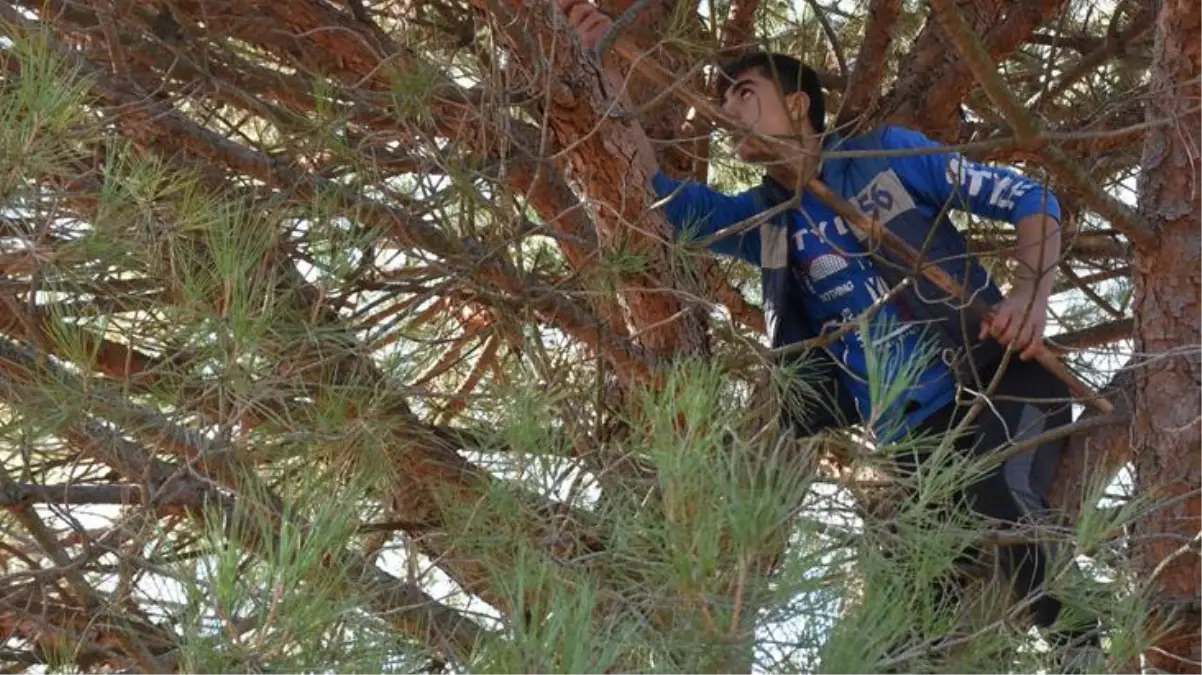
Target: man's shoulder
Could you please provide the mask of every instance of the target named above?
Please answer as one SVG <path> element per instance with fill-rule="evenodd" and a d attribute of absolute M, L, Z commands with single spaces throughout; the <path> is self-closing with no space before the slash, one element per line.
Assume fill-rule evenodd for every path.
<path fill-rule="evenodd" d="M 930 148 L 944 147 L 920 132 L 896 125 L 880 125 L 854 136 L 835 139 L 823 149 L 833 155 L 824 163 L 823 172 L 828 181 L 840 184 L 848 183 L 852 191 L 858 191 L 864 183 L 870 181 L 877 175 L 891 169 L 900 173 L 914 169 L 904 159 L 931 154 Z M 926 150 L 915 154 L 883 152 L 878 154 L 871 151 L 903 151 L 908 150 Z"/>
<path fill-rule="evenodd" d="M 845 139 L 841 149 L 853 150 L 868 149 L 901 149 L 919 147 L 938 147 L 939 143 L 931 139 L 921 132 L 902 126 L 885 124 L 878 126 L 849 138 Z"/>
<path fill-rule="evenodd" d="M 889 158 L 871 152 L 876 150 L 889 149 L 896 146 L 892 145 L 896 127 L 881 125 L 852 136 L 836 136 L 824 145 L 824 153 L 831 153 L 824 159 L 821 170 L 822 178 L 837 191 L 841 192 L 845 198 L 857 192 L 878 174 L 890 168 Z"/>
<path fill-rule="evenodd" d="M 853 151 L 877 148 L 883 140 L 888 126 L 879 126 L 853 135 L 845 136 L 834 134 L 824 143 L 824 150 L 828 152 Z"/>

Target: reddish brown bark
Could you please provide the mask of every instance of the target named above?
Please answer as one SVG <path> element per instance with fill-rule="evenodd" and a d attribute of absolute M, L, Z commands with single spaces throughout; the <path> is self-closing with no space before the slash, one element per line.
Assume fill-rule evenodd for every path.
<path fill-rule="evenodd" d="M 959 117 L 957 110 L 968 94 L 973 84 L 973 77 L 962 57 L 956 54 L 944 29 L 934 17 L 930 17 L 910 53 L 901 64 L 896 85 L 874 114 L 873 121 L 885 121 L 923 131 L 935 139 L 950 142 L 958 137 Z M 975 34 L 980 37 L 994 60 L 998 61 L 1012 54 L 1035 29 L 1062 9 L 1067 0 L 1023 0 L 1019 2 L 1002 2 L 998 0 L 979 0 L 959 4 Z"/>
<path fill-rule="evenodd" d="M 881 95 L 881 83 L 887 62 L 886 57 L 893 40 L 893 36 L 901 8 L 901 0 L 874 0 L 869 8 L 867 21 L 864 31 L 864 40 L 856 59 L 854 68 L 837 116 L 839 128 L 852 124 L 861 116 L 869 114 Z"/>
<path fill-rule="evenodd" d="M 0 602 L 0 631 L 11 638 L 20 638 L 29 642 L 38 658 L 28 665 L 43 665 L 55 655 L 68 655 L 66 661 L 75 664 L 83 673 L 93 669 L 118 670 L 132 667 L 176 670 L 178 664 L 170 655 L 175 648 L 170 638 L 166 638 L 152 625 L 140 622 L 136 625 L 123 618 L 123 613 L 116 607 L 109 611 L 88 608 L 35 580 L 10 584 Z"/>
<path fill-rule="evenodd" d="M 1183 116 L 1181 124 L 1148 131 L 1139 183 L 1141 213 L 1156 229 L 1154 242 L 1137 248 L 1134 260 L 1136 353 L 1142 360 L 1135 372 L 1135 417 L 1131 432 L 1138 488 L 1143 494 L 1174 502 L 1136 523 L 1138 562 L 1158 593 L 1158 621 L 1171 623 L 1169 631 L 1146 656 L 1154 667 L 1165 672 L 1197 672 L 1202 665 L 1199 604 L 1200 562 L 1196 538 L 1202 530 L 1202 454 L 1202 423 L 1198 414 L 1202 406 L 1202 360 L 1197 349 L 1202 340 L 1202 236 L 1199 231 L 1202 193 L 1199 189 L 1199 159 L 1202 155 L 1198 111 L 1187 113 L 1200 99 L 1199 78 L 1202 73 L 1202 50 L 1198 38 L 1202 15 L 1196 0 L 1168 0 L 1160 7 L 1150 83 L 1160 94 L 1147 102 L 1149 119 Z"/>
<path fill-rule="evenodd" d="M 318 69 L 343 82 L 357 85 L 349 89 L 367 105 L 358 107 L 351 119 L 368 129 L 389 136 L 408 133 L 387 111 L 389 102 L 371 90 L 385 86 L 390 71 L 381 64 L 390 63 L 401 69 L 417 70 L 430 67 L 360 23 L 339 12 L 301 0 L 297 7 L 272 5 L 267 11 L 287 14 L 286 30 L 262 31 L 261 20 L 245 2 L 221 2 L 226 11 L 209 17 L 214 5 L 187 0 L 173 7 L 184 32 L 200 30 L 193 22 L 204 19 L 206 29 L 227 32 L 256 45 L 284 63 L 305 70 Z M 510 119 L 492 127 L 481 127 L 476 92 L 463 91 L 448 81 L 440 83 L 443 93 L 432 99 L 430 120 L 438 134 L 454 139 L 457 145 L 479 156 L 509 161 L 503 178 L 511 189 L 525 196 L 554 233 L 566 257 L 577 270 L 594 265 L 600 260 L 590 210 L 575 197 L 556 165 L 536 155 L 555 155 L 559 148 L 553 137 L 545 137 L 533 126 Z M 190 90 L 231 106 L 255 108 L 257 96 L 304 112 L 315 108 L 309 79 L 279 73 L 221 51 L 195 52 L 201 41 L 159 45 L 135 41 L 126 49 L 140 64 L 168 71 Z M 658 34 L 645 28 L 675 10 L 674 3 L 662 2 L 649 5 L 629 32 L 631 37 L 642 42 L 662 60 L 685 67 L 680 51 L 669 46 L 657 46 Z M 660 159 L 665 171 L 675 176 L 704 170 L 705 138 L 661 145 Z M 671 97 L 661 97 L 657 105 L 641 113 L 640 120 L 653 136 L 670 139 L 678 135 L 686 109 Z M 729 285 L 705 274 L 707 295 L 725 302 L 733 313 L 754 323 L 753 312 Z M 594 293 L 585 300 L 615 335 L 628 334 L 616 301 Z M 89 9 L 60 6 L 49 0 L 57 16 L 67 16 L 81 28 L 93 27 L 97 21 Z M 645 83 L 635 82 L 635 101 L 646 102 L 661 92 Z M 662 285 L 655 270 L 650 278 L 633 280 L 634 287 L 651 288 Z M 314 40 L 322 32 L 339 33 L 343 38 Z M 147 91 L 163 86 L 152 77 L 145 82 Z M 313 62 L 311 51 L 335 56 Z M 661 316 L 649 323 L 674 327 Z M 209 87 L 209 83 L 220 80 L 235 86 Z M 615 4 L 610 11 L 625 11 L 626 4 Z M 95 55 L 104 59 L 107 51 L 98 49 Z M 168 79 L 168 87 L 180 86 Z"/>
<path fill-rule="evenodd" d="M 638 79 L 628 79 L 628 93 L 637 106 L 649 106 L 641 109 L 639 119 L 647 134 L 658 141 L 656 148 L 661 168 L 669 175 L 680 178 L 696 175 L 700 166 L 705 164 L 705 145 L 698 141 L 680 139 L 688 108 L 672 97 L 661 97 L 662 90 Z M 641 7 L 635 20 L 623 34 L 625 38 L 645 51 L 685 80 L 689 86 L 700 88 L 704 85 L 701 70 L 694 67 L 697 61 L 683 52 L 678 45 L 663 42 L 663 27 L 680 19 L 673 15 L 683 10 L 687 13 L 683 23 L 684 37 L 695 40 L 701 39 L 700 24 L 696 14 L 687 3 L 681 3 L 676 0 L 652 0 Z M 603 0 L 597 4 L 615 17 L 631 9 L 634 0 Z"/>
<path fill-rule="evenodd" d="M 300 202 L 313 193 L 314 177 L 339 168 L 337 158 L 327 164 L 302 158 L 272 156 L 215 134 L 206 134 L 184 114 L 155 102 L 176 96 L 193 100 L 204 98 L 269 119 L 276 104 L 289 113 L 309 114 L 316 108 L 311 85 L 316 71 L 334 79 L 342 101 L 355 101 L 353 136 L 378 146 L 354 146 L 366 156 L 396 140 L 417 137 L 414 127 L 433 136 L 453 138 L 453 149 L 505 164 L 503 172 L 486 175 L 518 195 L 520 205 L 530 205 L 555 235 L 575 274 L 563 285 L 520 275 L 502 256 L 474 249 L 442 233 L 405 209 L 342 194 L 340 206 L 360 218 L 365 226 L 388 229 L 402 246 L 431 250 L 466 270 L 464 287 L 447 292 L 448 308 L 463 301 L 464 288 L 483 288 L 489 299 L 474 297 L 466 302 L 494 302 L 497 309 L 531 309 L 545 322 L 562 329 L 580 343 L 604 353 L 626 377 L 643 377 L 656 362 L 630 340 L 614 297 L 596 302 L 587 269 L 599 260 L 602 247 L 608 252 L 625 247 L 655 260 L 664 259 L 668 235 L 659 221 L 637 219 L 644 213 L 639 176 L 629 175 L 630 137 L 625 120 L 601 116 L 591 70 L 576 53 L 553 53 L 550 73 L 580 87 L 565 96 L 561 81 L 554 82 L 550 142 L 543 148 L 540 128 L 494 114 L 485 101 L 463 99 L 462 95 L 501 91 L 511 82 L 485 82 L 469 93 L 451 85 L 431 107 L 430 121 L 399 124 L 389 111 L 389 100 L 381 93 L 389 67 L 404 69 L 419 62 L 360 21 L 351 21 L 338 4 L 304 0 L 269 3 L 236 0 L 180 0 L 174 3 L 191 41 L 159 50 L 154 43 L 141 40 L 142 24 L 102 26 L 85 4 L 55 8 L 55 22 L 64 17 L 81 29 L 62 27 L 106 77 L 99 80 L 102 88 L 115 82 L 122 86 L 108 89 L 128 114 L 121 128 L 141 145 L 165 156 L 185 157 L 216 177 L 242 173 L 283 191 L 295 189 Z M 397 491 L 401 528 L 424 534 L 429 553 L 466 587 L 487 595 L 488 572 L 465 555 L 444 555 L 453 550 L 443 531 L 431 490 L 444 487 L 467 503 L 479 496 L 457 461 L 457 447 L 431 427 L 415 424 L 399 395 L 387 414 L 395 414 L 397 466 L 406 472 Z M 918 120 L 918 126 L 948 124 L 952 112 L 972 86 L 955 57 L 928 29 L 911 59 L 920 73 L 902 69 L 906 90 L 894 102 Z M 637 329 L 647 329 L 640 337 L 667 354 L 680 346 L 671 332 L 659 335 L 658 320 L 685 317 L 683 304 L 671 298 L 672 270 L 660 268 L 622 278 Z M 1164 246 L 1145 247 L 1141 300 L 1157 305 L 1146 314 L 1142 346 L 1152 351 L 1191 336 L 1175 328 L 1160 336 L 1155 308 L 1167 303 L 1155 286 L 1168 271 L 1159 264 L 1182 244 L 1183 234 Z M 1058 3 L 1019 2 L 1012 11 L 1000 0 L 961 3 L 988 39 L 991 50 L 1002 54 L 1034 17 L 1022 14 L 1027 8 Z M 1110 473 L 1130 457 L 1127 429 L 1110 427 L 1079 436 L 1065 462 L 1101 458 L 1102 473 Z M 118 344 L 96 340 L 98 368 L 112 377 L 125 380 L 157 365 L 153 359 Z M 762 316 L 713 274 L 721 269 L 706 261 L 702 276 L 711 293 L 726 302 L 737 320 L 762 330 Z M 665 139 L 677 137 L 685 109 L 667 96 L 659 106 L 641 112 L 641 120 L 654 136 Z M 1099 153 L 1123 151 L 1121 161 L 1129 161 L 1129 148 L 1143 139 L 1143 131 L 1083 143 L 1063 151 L 1096 160 Z M 662 37 L 644 29 L 669 15 L 675 3 L 670 0 L 652 1 L 629 35 L 648 50 Z M 1151 365 L 1169 369 L 1167 374 L 1147 367 L 1144 397 L 1163 396 L 1161 385 L 1180 385 L 1179 360 L 1162 357 Z M 1130 256 L 1129 247 L 1119 240 L 1102 234 L 1080 239 L 1075 252 L 1101 256 Z M 703 163 L 693 161 L 686 150 L 661 150 L 661 163 L 670 174 L 704 178 Z M 1170 415 L 1161 410 L 1152 416 L 1160 426 L 1148 424 L 1147 453 L 1160 457 Z M 1069 337 L 1078 344 L 1091 344 L 1118 336 L 1125 323 L 1117 321 L 1100 330 L 1088 330 Z M 757 1 L 736 3 L 727 38 L 734 39 L 742 22 L 751 27 Z M 653 50 L 656 58 L 683 74 L 699 60 L 695 55 L 686 60 L 660 45 Z M 238 59 L 207 32 L 254 47 L 247 60 Z M 884 13 L 869 23 L 868 41 L 890 42 Z M 31 341 L 39 331 L 0 320 L 0 331 Z M 1165 161 L 1167 182 L 1197 173 L 1196 168 Z M 637 105 L 663 93 L 659 87 L 638 83 L 633 95 Z M 121 71 L 118 53 L 130 59 L 134 86 L 129 87 L 112 73 Z M 411 159 L 398 152 L 394 160 L 380 161 L 399 172 L 416 171 Z M 1176 467 L 1157 464 L 1142 477 L 1171 478 Z M 560 169 L 567 166 L 588 198 L 582 203 Z M 368 359 L 351 358 L 337 366 L 350 371 L 370 369 Z M 864 81 L 881 76 L 870 71 L 884 59 L 862 60 Z M 121 46 L 102 43 L 114 29 L 127 32 Z M 1010 157 L 1039 160 L 1039 151 L 1024 147 Z M 1171 144 L 1178 138 L 1177 128 L 1162 128 L 1161 142 Z M 618 0 L 606 6 L 617 13 L 629 7 L 628 0 Z M 169 448 L 185 457 L 196 453 L 172 441 Z M 392 605 L 402 606 L 422 600 L 401 594 Z M 207 476 L 220 476 L 219 468 L 202 464 L 197 467 Z M 879 0 L 873 14 L 898 5 L 892 0 Z M 296 75 L 271 69 L 275 64 L 299 67 Z M 1178 559 L 1157 578 L 1172 580 Z M 1084 464 L 1066 465 L 1068 474 L 1081 475 Z M 1028 80 L 1011 79 L 1016 90 L 1032 85 Z M 1180 526 L 1180 522 L 1166 518 L 1158 527 Z M 96 0 L 100 12 L 108 12 L 112 4 Z M 1165 606 L 1176 607 L 1172 594 L 1165 594 Z M 186 390 L 187 401 L 206 401 Z M 1148 552 L 1149 560 L 1164 556 L 1164 551 Z M 547 78 L 531 85 L 539 94 Z M 511 3 L 518 13 L 530 3 Z M 1179 288 L 1189 276 L 1175 276 Z M 538 112 L 536 104 L 526 103 L 527 111 Z M 1186 274 L 1184 263 L 1171 273 Z M 205 58 L 190 62 L 180 54 Z M 1110 175 L 1092 165 L 1094 175 Z M 559 45 L 567 44 L 560 26 Z M 865 47 L 862 54 L 876 54 L 873 48 Z M 502 337 L 494 336 L 490 345 L 495 347 Z M 863 95 L 853 87 L 852 100 Z M 598 238 L 594 221 L 602 225 Z"/>
<path fill-rule="evenodd" d="M 1134 92 L 1133 100 L 1117 104 L 1100 116 L 1091 110 L 1069 115 L 1052 131 L 1078 136 L 1053 143 L 1068 155 L 1086 160 L 1094 165 L 1094 172 L 1102 168 L 1099 163 L 1106 160 L 1112 167 L 1137 165 L 1146 130 L 1146 111 L 1142 105 L 1143 95 Z M 1025 145 L 1015 145 L 988 149 L 978 154 L 967 153 L 983 160 L 1005 163 L 1031 162 L 1038 165 L 1044 157 L 1044 143 Z M 1008 131 L 1000 131 L 997 135 L 1009 135 Z M 1119 160 L 1126 164 L 1116 164 Z"/>
<path fill-rule="evenodd" d="M 379 406 L 396 419 L 391 439 L 398 495 L 405 495 L 405 519 L 425 534 L 430 555 L 464 586 L 499 607 L 505 604 L 487 585 L 488 577 L 481 562 L 445 554 L 450 543 L 429 531 L 446 525 L 440 499 L 475 506 L 488 479 L 457 454 L 457 447 L 434 431 L 417 422 L 403 400 L 394 395 Z M 272 185 L 289 186 L 303 199 L 313 197 L 318 187 L 314 179 L 263 154 L 231 142 L 196 125 L 169 106 L 157 106 L 124 84 L 112 80 L 82 58 L 73 62 L 94 77 L 91 84 L 99 101 L 122 106 L 122 126 L 146 146 L 171 158 L 181 151 L 195 158 L 256 176 Z M 343 193 L 347 212 L 356 212 L 362 221 L 392 232 L 399 242 L 452 258 L 466 255 L 479 261 L 471 266 L 481 287 L 509 294 L 519 303 L 533 289 L 538 310 L 552 325 L 575 324 L 581 331 L 568 333 L 604 353 L 631 348 L 629 342 L 610 336 L 588 312 L 556 290 L 535 288 L 517 276 L 504 263 L 451 240 L 428 225 L 398 209 Z M 105 407 L 117 424 L 128 424 L 146 437 L 146 442 L 192 462 L 192 469 L 225 486 L 237 491 L 239 477 L 254 473 L 248 468 L 236 469 L 232 452 L 206 452 L 183 430 L 166 430 L 159 416 L 123 406 Z M 323 368 L 321 377 L 362 377 L 372 387 L 382 384 L 378 368 L 350 353 Z M 626 377 L 645 377 L 649 370 L 640 350 L 635 349 L 637 364 L 622 357 L 613 362 Z M 0 4 L 0 12 L 18 24 L 22 20 Z M 320 354 L 292 354 L 296 362 L 315 357 L 320 361 Z M 319 388 L 337 380 L 324 380 L 313 383 Z M 532 522 L 535 531 L 542 526 Z"/>
<path fill-rule="evenodd" d="M 379 68 L 385 58 L 400 58 L 413 63 L 401 67 L 416 68 L 415 58 L 383 40 L 367 27 L 322 4 L 291 0 L 287 3 L 271 3 L 267 9 L 287 16 L 294 33 L 259 30 L 259 18 L 239 3 L 229 2 L 229 11 L 210 16 L 211 3 L 184 2 L 174 6 L 184 24 L 190 26 L 190 18 L 203 18 L 212 30 L 227 30 L 301 68 L 319 70 L 344 81 L 370 88 L 385 86 L 389 70 Z M 596 242 L 592 224 L 556 168 L 534 156 L 541 147 L 539 129 L 511 119 L 501 126 L 509 135 L 483 133 L 468 93 L 444 81 L 445 95 L 434 97 L 430 119 L 439 133 L 446 135 L 481 156 L 499 159 L 506 150 L 514 156 L 505 177 L 511 189 L 529 197 L 531 204 L 553 231 L 563 235 L 558 242 L 566 257 L 577 268 L 596 261 Z M 309 79 L 276 72 L 228 54 L 203 59 L 204 72 L 192 66 L 193 62 L 144 42 L 136 42 L 130 51 L 142 65 L 156 66 L 192 83 L 207 83 L 215 79 L 235 85 L 214 88 L 210 95 L 224 103 L 243 108 L 254 94 L 301 111 L 312 111 L 315 107 Z M 396 120 L 385 114 L 359 115 L 355 120 L 374 131 L 405 133 Z M 614 330 L 626 332 L 612 303 L 600 302 L 596 304 Z M 90 27 L 95 21 L 87 11 L 56 6 L 55 12 L 67 12 L 80 27 Z M 314 51 L 334 56 L 312 63 Z M 387 109 L 387 100 L 377 101 L 381 113 Z M 371 92 L 359 90 L 360 95 L 371 101 Z M 187 45 L 178 45 L 174 49 L 187 53 Z"/>
<path fill-rule="evenodd" d="M 619 92 L 611 91 L 597 63 L 584 53 L 559 9 L 553 5 L 532 5 L 514 0 L 504 12 L 494 5 L 483 2 L 482 10 L 502 13 L 494 18 L 509 32 L 509 39 L 519 53 L 534 48 L 535 42 L 545 46 L 537 53 L 520 53 L 524 61 L 546 64 L 548 129 L 557 146 L 565 149 L 560 158 L 567 174 L 579 184 L 597 225 L 602 251 L 639 258 L 640 271 L 620 273 L 621 290 L 639 341 L 657 355 L 703 350 L 705 336 L 695 311 L 688 309 L 672 289 L 680 280 L 672 278 L 669 247 L 673 238 L 670 226 L 650 207 L 652 203 L 646 172 L 638 163 L 638 122 L 619 113 Z M 509 12 L 521 18 L 516 22 Z"/>

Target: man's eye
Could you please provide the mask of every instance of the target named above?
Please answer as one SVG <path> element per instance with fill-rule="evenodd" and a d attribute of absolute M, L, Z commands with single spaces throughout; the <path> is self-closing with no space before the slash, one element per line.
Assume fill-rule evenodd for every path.
<path fill-rule="evenodd" d="M 753 92 L 749 89 L 744 89 L 739 92 L 739 97 L 741 100 L 745 100 L 750 97 Z"/>

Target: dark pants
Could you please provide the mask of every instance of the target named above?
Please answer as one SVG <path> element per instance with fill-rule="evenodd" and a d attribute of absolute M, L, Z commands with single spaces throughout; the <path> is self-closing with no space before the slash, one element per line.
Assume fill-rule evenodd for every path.
<path fill-rule="evenodd" d="M 976 456 L 1000 451 L 1031 440 L 1050 430 L 1071 423 L 1070 392 L 1066 386 L 1036 362 L 1024 362 L 1015 357 L 1010 360 L 998 385 L 967 431 L 957 439 L 956 450 L 963 455 Z M 1011 457 L 963 490 L 956 501 L 984 516 L 1012 525 L 1048 523 L 1050 511 L 1047 499 L 1065 439 L 1049 441 Z M 1030 616 L 1036 625 L 1045 629 L 1056 620 L 1061 608 L 1060 601 L 1041 592 L 1054 551 L 1050 544 L 1032 542 L 999 547 L 998 554 L 999 567 L 1018 595 L 1031 601 Z M 967 394 L 924 421 L 919 433 L 943 433 L 959 424 L 971 408 L 975 396 Z M 913 472 L 916 464 L 929 459 L 911 454 L 898 456 L 898 466 L 905 473 Z M 1068 631 L 1047 636 L 1057 642 L 1073 638 L 1082 631 Z M 958 592 L 960 582 L 952 581 L 941 586 L 939 593 Z M 994 373 L 988 372 L 983 387 L 987 387 Z M 975 550 L 966 554 L 975 558 Z"/>

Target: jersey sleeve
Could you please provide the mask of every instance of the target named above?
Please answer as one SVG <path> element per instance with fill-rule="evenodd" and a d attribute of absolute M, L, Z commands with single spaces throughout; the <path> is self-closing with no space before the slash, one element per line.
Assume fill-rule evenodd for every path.
<path fill-rule="evenodd" d="M 1022 219 L 1033 214 L 1044 214 L 1058 221 L 1061 217 L 1061 210 L 1056 196 L 1040 184 L 1010 168 L 990 166 L 971 161 L 958 152 L 932 150 L 944 147 L 919 132 L 891 126 L 882 138 L 884 148 L 891 150 L 913 149 L 926 151 L 911 155 L 890 158 L 891 165 L 899 178 L 914 195 L 926 201 L 935 211 L 950 207 L 988 218 L 1017 224 Z"/>
<path fill-rule="evenodd" d="M 661 172 L 652 177 L 652 187 L 657 197 L 661 201 L 665 216 L 680 238 L 701 239 L 712 235 L 726 228 L 751 219 L 763 210 L 757 197 L 751 191 L 729 196 L 697 182 L 674 180 Z M 744 232 L 727 236 L 710 243 L 709 249 L 718 253 L 740 258 L 756 266 L 760 267 L 760 236 L 758 226 Z"/>

